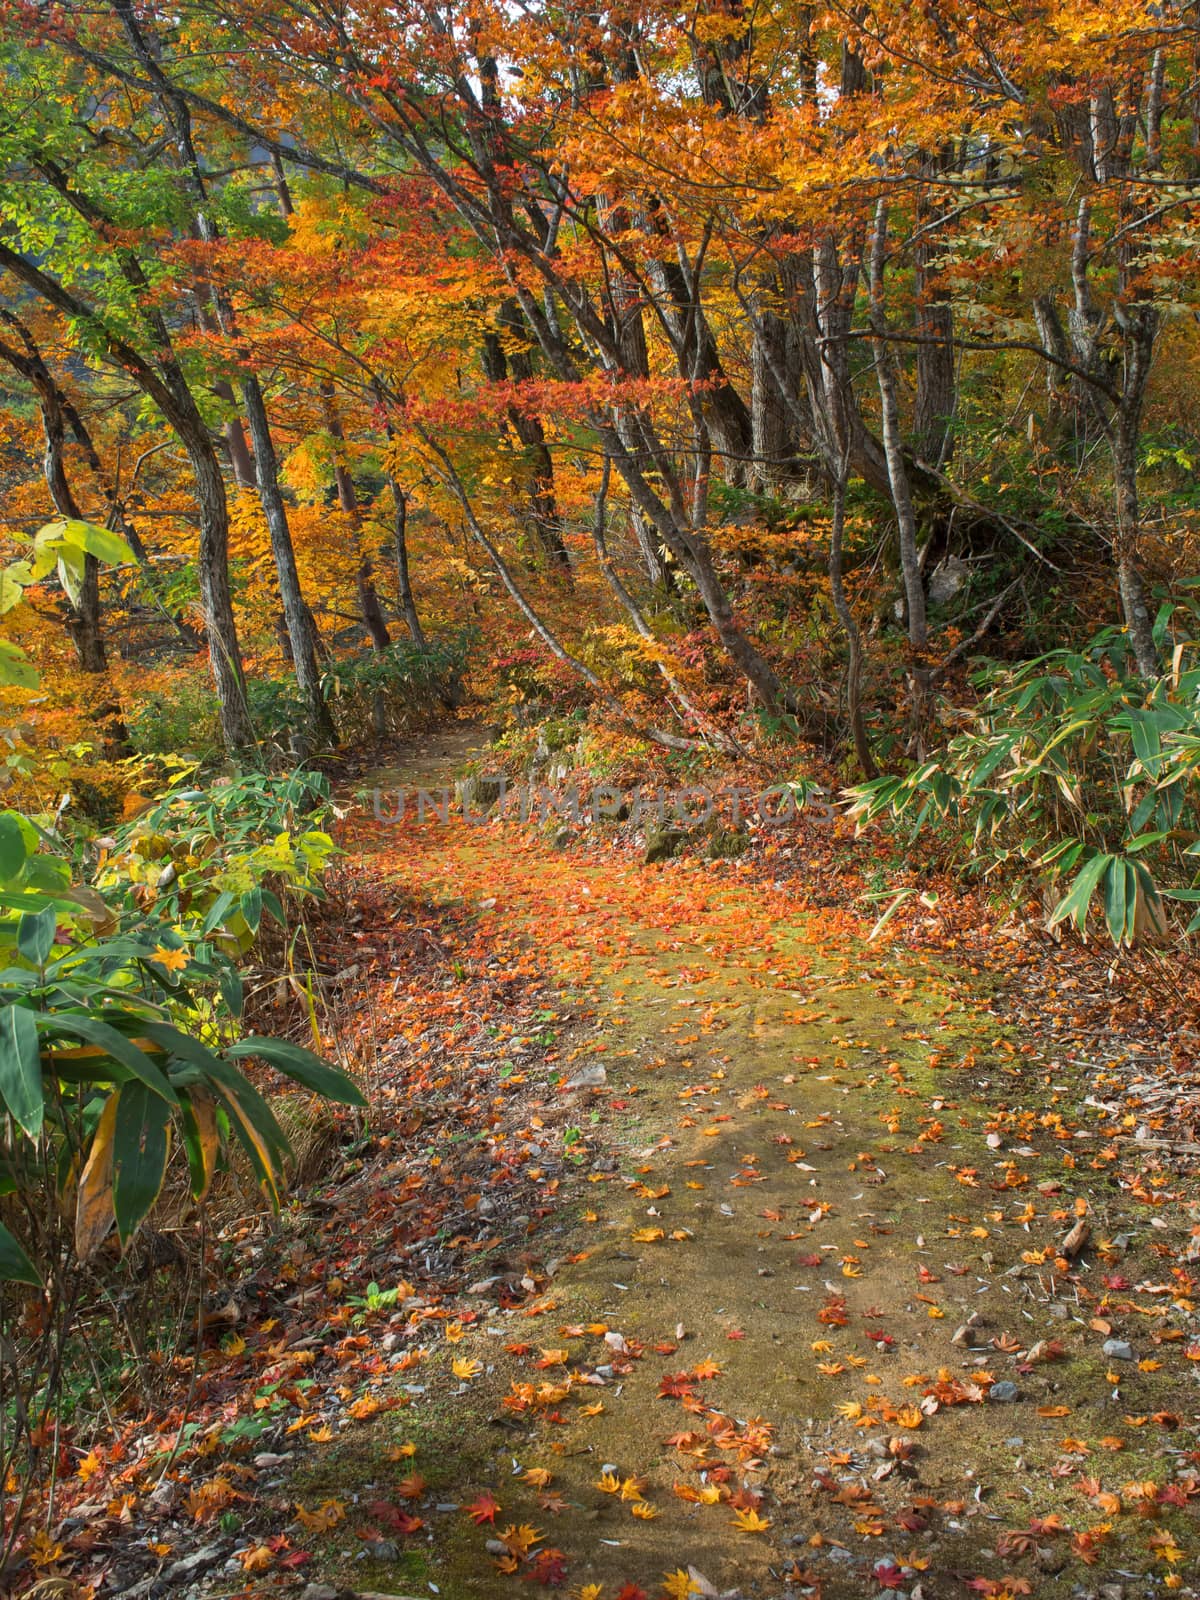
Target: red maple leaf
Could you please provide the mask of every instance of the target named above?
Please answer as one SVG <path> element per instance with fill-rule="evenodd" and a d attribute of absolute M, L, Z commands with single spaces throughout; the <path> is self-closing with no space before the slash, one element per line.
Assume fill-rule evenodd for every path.
<path fill-rule="evenodd" d="M 464 1508 L 477 1526 L 486 1523 L 494 1523 L 496 1513 L 500 1508 L 499 1503 L 490 1491 L 485 1491 L 474 1501 Z"/>

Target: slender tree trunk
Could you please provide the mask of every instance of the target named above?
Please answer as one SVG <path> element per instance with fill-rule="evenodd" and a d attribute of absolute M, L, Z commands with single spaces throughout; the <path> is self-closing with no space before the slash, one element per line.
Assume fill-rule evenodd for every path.
<path fill-rule="evenodd" d="M 931 676 L 924 656 L 928 643 L 925 591 L 918 550 L 916 518 L 902 440 L 896 374 L 891 348 L 888 342 L 884 280 L 887 234 L 887 205 L 880 200 L 877 210 L 869 263 L 870 310 L 876 373 L 881 403 L 881 429 L 892 502 L 896 516 L 901 570 L 905 595 L 908 637 L 912 659 L 910 671 L 914 734 L 918 753 L 922 746 Z"/>
<path fill-rule="evenodd" d="M 600 568 L 614 595 L 628 615 L 635 630 L 642 639 L 658 648 L 659 642 L 618 573 L 607 546 L 606 525 L 606 503 L 611 474 L 611 462 L 605 458 L 600 489 L 597 495 L 593 531 L 593 542 Z M 658 671 L 686 713 L 714 747 L 727 753 L 745 754 L 736 742 L 713 724 L 692 700 L 660 650 L 656 648 L 654 660 Z"/>
<path fill-rule="evenodd" d="M 332 385 L 322 384 L 321 393 L 327 428 L 334 443 L 334 466 L 336 490 L 340 507 L 351 520 L 357 556 L 356 585 L 360 612 L 374 649 L 383 651 L 389 647 L 391 639 L 375 585 L 373 567 L 370 557 L 362 545 L 362 515 L 352 477 L 345 456 L 345 434 L 334 401 Z"/>
<path fill-rule="evenodd" d="M 865 726 L 861 697 L 862 653 L 861 634 L 845 591 L 843 567 L 843 550 L 847 470 L 844 463 L 839 463 L 834 477 L 829 562 L 830 585 L 834 607 L 846 635 L 848 648 L 847 683 L 847 704 L 855 753 L 864 778 L 869 780 L 877 776 L 878 770 Z"/>
<path fill-rule="evenodd" d="M 530 470 L 529 495 L 532 527 L 544 552 L 553 565 L 570 575 L 570 559 L 562 537 L 561 520 L 558 513 L 553 464 L 546 442 L 543 424 L 538 417 L 529 415 L 515 405 L 507 408 L 508 424 L 525 451 Z M 506 355 L 499 333 L 487 332 L 483 337 L 482 364 L 489 381 L 495 383 L 527 381 L 533 376 L 528 353 L 517 349 Z M 526 333 L 519 306 L 514 300 L 502 306 L 497 320 L 503 331 L 519 339 Z"/>
<path fill-rule="evenodd" d="M 228 563 L 228 505 L 223 477 L 204 423 L 198 416 L 184 425 L 182 441 L 189 457 L 199 511 L 200 531 L 197 573 L 206 628 L 210 665 L 218 697 L 219 717 L 224 743 L 232 752 L 253 749 L 256 743 L 249 707 L 229 584 Z"/>
<path fill-rule="evenodd" d="M 887 209 L 881 201 L 876 213 L 875 230 L 870 253 L 870 294 L 875 366 L 881 404 L 881 428 L 891 496 L 897 520 L 900 561 L 905 594 L 909 642 L 915 652 L 923 651 L 928 643 L 924 584 L 920 568 L 915 511 L 903 449 L 896 373 L 891 349 L 888 343 L 884 283 L 887 235 Z"/>
<path fill-rule="evenodd" d="M 410 637 L 419 650 L 426 651 L 428 646 L 416 606 L 410 578 L 407 539 L 407 524 L 408 502 L 407 496 L 395 479 L 389 476 L 388 481 L 393 497 L 394 507 L 394 536 L 399 598 L 402 612 Z"/>
<path fill-rule="evenodd" d="M 1161 669 L 1159 652 L 1153 636 L 1153 621 L 1138 563 L 1140 514 L 1137 475 L 1138 416 L 1123 406 L 1117 417 L 1113 450 L 1117 531 L 1114 550 L 1119 596 L 1130 643 L 1139 674 L 1147 678 L 1156 677 Z"/>
<path fill-rule="evenodd" d="M 253 442 L 258 494 L 268 526 L 296 680 L 307 711 L 310 736 L 318 747 L 328 747 L 336 743 L 336 732 L 322 689 L 317 656 L 316 631 L 312 615 L 302 592 L 288 520 L 279 486 L 276 458 L 261 386 L 255 376 L 247 375 L 242 382 L 243 400 Z"/>

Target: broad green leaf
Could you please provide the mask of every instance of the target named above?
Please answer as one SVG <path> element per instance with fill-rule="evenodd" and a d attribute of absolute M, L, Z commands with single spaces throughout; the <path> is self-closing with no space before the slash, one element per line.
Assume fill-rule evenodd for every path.
<path fill-rule="evenodd" d="M 41 1131 L 44 1117 L 44 1090 L 36 1021 L 33 1012 L 23 1006 L 9 1004 L 0 1009 L 0 1096 L 13 1118 L 30 1138 L 37 1138 Z"/>
<path fill-rule="evenodd" d="M 1105 918 L 1111 940 L 1118 949 L 1129 943 L 1130 930 L 1129 925 L 1133 910 L 1134 886 L 1131 880 L 1132 874 L 1123 858 L 1111 856 L 1104 877 L 1104 906 Z"/>
<path fill-rule="evenodd" d="M 85 573 L 85 560 L 83 552 L 70 545 L 62 545 L 58 555 L 58 577 L 72 605 L 78 605 L 81 597 Z"/>
<path fill-rule="evenodd" d="M 1087 916 L 1092 897 L 1106 870 L 1111 857 L 1104 854 L 1098 854 L 1090 859 L 1077 874 L 1068 893 L 1055 908 L 1049 922 L 1051 929 L 1063 920 L 1072 920 L 1080 933 L 1085 933 Z"/>
<path fill-rule="evenodd" d="M 32 689 L 38 687 L 39 679 L 36 669 L 29 663 L 21 649 L 7 640 L 0 640 L 0 686 L 8 686 Z"/>
<path fill-rule="evenodd" d="M 331 1066 L 314 1053 L 282 1039 L 248 1036 L 231 1046 L 226 1053 L 233 1058 L 255 1056 L 269 1063 L 285 1075 L 327 1099 L 358 1107 L 365 1107 L 367 1102 L 362 1092 L 347 1075 Z"/>
<path fill-rule="evenodd" d="M 53 907 L 48 907 L 43 910 L 25 912 L 18 923 L 17 942 L 19 953 L 35 967 L 44 967 L 52 947 L 57 924 L 57 916 Z"/>
<path fill-rule="evenodd" d="M 113 1205 L 119 1239 L 123 1249 L 152 1208 L 161 1189 L 166 1169 L 169 1146 L 169 1109 L 162 1099 L 140 1082 L 129 1082 L 119 1092 L 113 1142 Z"/>
<path fill-rule="evenodd" d="M 84 551 L 102 562 L 112 565 L 132 562 L 134 558 L 133 552 L 125 539 L 111 530 L 98 524 L 71 518 L 62 524 L 61 536 L 67 543 Z"/>
<path fill-rule="evenodd" d="M 181 1098 L 181 1106 L 185 1148 L 188 1160 L 192 1194 L 197 1203 L 203 1201 L 211 1184 L 220 1148 L 220 1137 L 215 1104 L 211 1097 L 201 1090 L 194 1090 Z"/>
<path fill-rule="evenodd" d="M 31 1259 L 19 1242 L 7 1227 L 0 1223 L 0 1280 L 20 1283 L 32 1286 L 40 1286 L 42 1280 Z"/>
<path fill-rule="evenodd" d="M 0 615 L 6 614 L 22 602 L 24 595 L 24 585 L 12 568 L 0 569 Z M 20 563 L 21 567 L 29 572 L 28 563 Z"/>
<path fill-rule="evenodd" d="M 10 882 L 16 879 L 23 869 L 28 854 L 23 831 L 14 813 L 8 811 L 0 813 L 0 881 Z"/>
<path fill-rule="evenodd" d="M 160 1069 L 147 1054 L 117 1029 L 100 1019 L 74 1012 L 57 1012 L 50 1015 L 40 1015 L 37 1019 L 38 1028 L 51 1045 L 60 1037 L 75 1039 L 97 1047 L 102 1056 L 108 1056 L 125 1067 L 129 1072 L 168 1104 L 178 1105 L 178 1098 Z M 134 1018 L 140 1027 L 142 1020 Z"/>

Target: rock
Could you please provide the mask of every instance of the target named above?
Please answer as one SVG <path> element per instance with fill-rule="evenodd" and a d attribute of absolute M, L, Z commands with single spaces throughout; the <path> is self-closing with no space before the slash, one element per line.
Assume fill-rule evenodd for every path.
<path fill-rule="evenodd" d="M 602 1064 L 597 1063 L 584 1066 L 570 1078 L 564 1086 L 567 1091 L 573 1091 L 602 1088 L 607 1082 L 607 1070 Z"/>
<path fill-rule="evenodd" d="M 226 1546 L 222 1543 L 207 1546 L 175 1561 L 167 1570 L 165 1577 L 172 1582 L 187 1582 L 216 1565 L 223 1559 Z"/>
<path fill-rule="evenodd" d="M 739 829 L 717 829 L 710 835 L 704 850 L 705 857 L 710 860 L 734 859 L 741 856 L 749 848 L 751 841 L 749 834 Z"/>
<path fill-rule="evenodd" d="M 932 605 L 945 605 L 958 594 L 970 576 L 968 565 L 958 556 L 949 556 L 938 564 L 928 579 L 927 588 L 927 597 Z"/>
<path fill-rule="evenodd" d="M 1017 1401 L 1021 1395 L 1016 1383 L 1005 1380 L 992 1385 L 988 1392 L 987 1401 L 997 1403 L 1011 1403 Z"/>
<path fill-rule="evenodd" d="M 333 1587 L 327 1584 L 316 1582 L 309 1582 L 301 1592 L 300 1600 L 337 1600 L 338 1591 Z"/>
<path fill-rule="evenodd" d="M 1104 1341 L 1102 1348 L 1103 1354 L 1107 1357 L 1114 1360 L 1131 1361 L 1135 1359 L 1133 1348 L 1128 1342 L 1120 1339 L 1111 1338 Z"/>
<path fill-rule="evenodd" d="M 390 1539 L 382 1538 L 366 1541 L 363 1546 L 362 1553 L 369 1558 L 385 1562 L 396 1562 L 400 1556 L 400 1548 L 396 1541 Z"/>
<path fill-rule="evenodd" d="M 668 828 L 658 829 L 647 829 L 645 837 L 645 847 L 643 859 L 647 865 L 674 858 L 685 836 L 680 830 Z"/>

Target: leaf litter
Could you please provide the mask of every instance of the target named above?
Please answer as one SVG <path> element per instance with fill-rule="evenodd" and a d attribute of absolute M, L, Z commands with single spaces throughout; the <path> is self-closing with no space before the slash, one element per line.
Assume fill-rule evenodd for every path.
<path fill-rule="evenodd" d="M 271 1234 L 252 1222 L 227 1226 L 220 1247 L 230 1275 L 197 1361 L 177 1355 L 175 1409 L 126 1419 L 107 1442 L 69 1455 L 56 1515 L 37 1553 L 39 1572 L 82 1595 L 275 1592 L 488 1595 L 558 1589 L 584 1600 L 719 1594 L 986 1596 L 1193 1593 L 1200 1472 L 1195 1426 L 1200 1356 L 1195 1300 L 1200 1211 L 1189 1172 L 1171 1159 L 1167 1103 L 1142 1099 L 1118 1030 L 1090 1032 L 1090 1078 L 1052 1015 L 980 1005 L 946 945 L 874 944 L 846 904 L 813 907 L 780 859 L 647 866 L 603 841 L 552 852 L 538 830 L 438 824 L 390 829 L 353 815 L 337 904 L 354 911 L 314 932 L 339 988 L 343 1052 L 366 1069 L 373 1107 L 369 1130 L 346 1129 L 334 1168 Z"/>

